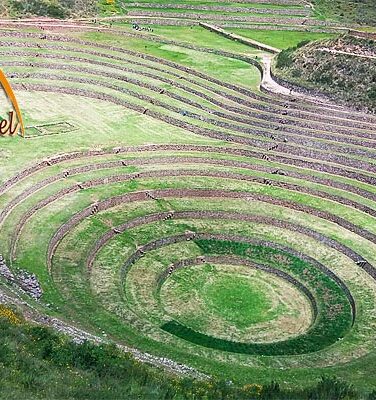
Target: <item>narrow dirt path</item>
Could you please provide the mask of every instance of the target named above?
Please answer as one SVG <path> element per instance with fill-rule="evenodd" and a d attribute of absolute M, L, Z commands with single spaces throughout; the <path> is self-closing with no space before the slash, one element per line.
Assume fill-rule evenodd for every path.
<path fill-rule="evenodd" d="M 264 55 L 261 62 L 263 70 L 263 78 L 260 86 L 266 90 L 270 92 L 292 97 L 299 98 L 307 101 L 326 106 L 332 106 L 332 103 L 322 98 L 302 93 L 295 90 L 290 89 L 279 84 L 274 80 L 271 74 L 271 65 L 273 56 L 268 56 Z"/>
<path fill-rule="evenodd" d="M 363 58 L 372 59 L 376 60 L 376 56 L 370 55 L 361 54 L 357 53 L 342 51 L 343 50 L 338 50 L 326 48 L 320 48 L 317 50 L 321 51 L 326 52 L 333 54 L 338 54 L 351 56 Z"/>

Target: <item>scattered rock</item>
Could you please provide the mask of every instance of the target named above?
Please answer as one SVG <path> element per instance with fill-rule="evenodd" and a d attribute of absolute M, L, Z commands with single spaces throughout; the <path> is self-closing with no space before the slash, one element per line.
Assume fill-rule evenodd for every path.
<path fill-rule="evenodd" d="M 2 276 L 10 282 L 18 286 L 25 292 L 33 298 L 39 300 L 42 296 L 43 292 L 40 284 L 35 274 L 33 274 L 23 270 L 20 270 L 15 273 L 12 272 L 6 264 L 5 260 L 1 254 L 0 256 L 0 275 Z"/>
<path fill-rule="evenodd" d="M 15 281 L 15 277 L 11 270 L 8 268 L 2 255 L 0 255 L 0 275 L 7 279 L 9 281 L 13 282 Z"/>
<path fill-rule="evenodd" d="M 17 276 L 17 280 L 20 287 L 32 297 L 37 300 L 39 300 L 43 294 L 42 289 L 38 280 L 35 274 L 31 274 L 25 271 L 20 271 L 20 272 Z"/>

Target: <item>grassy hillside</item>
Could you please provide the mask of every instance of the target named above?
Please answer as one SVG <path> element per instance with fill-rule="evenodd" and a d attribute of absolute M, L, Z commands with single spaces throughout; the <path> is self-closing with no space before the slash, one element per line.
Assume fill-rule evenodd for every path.
<path fill-rule="evenodd" d="M 10 308 L 0 304 L 0 399 L 66 399 L 149 399 L 240 399 L 346 399 L 357 399 L 361 398 L 353 387 L 334 378 L 323 378 L 316 387 L 292 392 L 281 391 L 277 382 L 264 387 L 252 384 L 236 387 L 225 382 L 215 381 L 198 382 L 188 378 L 179 378 L 138 362 L 133 357 L 121 352 L 111 345 L 103 345 L 97 346 L 89 343 L 75 344 L 66 337 L 54 333 L 49 329 L 25 322 L 20 315 Z M 374 399 L 374 393 L 369 393 L 364 399 Z"/>
<path fill-rule="evenodd" d="M 285 50 L 279 55 L 276 64 L 276 75 L 298 84 L 315 89 L 340 99 L 357 108 L 367 108 L 372 111 L 376 112 L 376 84 L 374 79 L 376 72 L 376 44 L 374 40 L 346 36 L 329 40 L 322 40 L 306 44 L 302 43 L 296 47 Z"/>
<path fill-rule="evenodd" d="M 375 25 L 376 23 L 376 5 L 374 0 L 315 0 L 314 3 L 316 12 L 319 16 L 336 20 L 346 22 L 352 22 L 360 24 Z"/>
<path fill-rule="evenodd" d="M 20 0 L 7 0 L 4 4 L 3 14 L 7 14 L 14 17 L 23 16 L 43 16 L 62 19 L 71 17 L 95 15 L 97 11 L 97 6 L 95 1 L 89 0 L 30 0 L 26 1 Z"/>

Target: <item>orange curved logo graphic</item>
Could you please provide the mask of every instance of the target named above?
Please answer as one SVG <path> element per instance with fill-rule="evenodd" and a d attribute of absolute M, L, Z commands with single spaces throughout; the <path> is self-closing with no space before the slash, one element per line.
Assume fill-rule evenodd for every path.
<path fill-rule="evenodd" d="M 0 135 L 4 135 L 8 134 L 12 136 L 13 135 L 17 134 L 20 129 L 22 137 L 26 136 L 25 135 L 25 130 L 23 121 L 20 109 L 16 98 L 12 88 L 8 80 L 0 68 L 0 83 L 3 88 L 6 95 L 10 101 L 14 110 L 14 111 L 9 112 L 9 120 L 4 119 L 0 121 Z M 15 110 L 16 114 L 18 123 L 17 124 L 14 120 L 14 112 Z"/>

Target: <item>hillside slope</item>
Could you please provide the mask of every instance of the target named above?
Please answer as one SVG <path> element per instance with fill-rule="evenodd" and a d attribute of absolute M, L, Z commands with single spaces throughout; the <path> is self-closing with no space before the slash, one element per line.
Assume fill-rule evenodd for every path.
<path fill-rule="evenodd" d="M 5 17 L 41 16 L 64 19 L 65 18 L 95 15 L 97 11 L 97 6 L 95 1 L 89 0 L 30 0 L 26 1 L 22 0 L 0 0 L 0 16 Z"/>
<path fill-rule="evenodd" d="M 331 397 L 341 395 L 350 400 L 360 399 L 373 400 L 375 392 L 364 395 L 359 393 L 349 384 L 335 378 L 323 378 L 315 386 L 300 390 L 283 391 L 276 382 L 263 387 L 251 384 L 238 387 L 224 382 L 212 380 L 204 381 L 195 381 L 190 378 L 182 378 L 141 363 L 128 354 L 122 352 L 112 345 L 106 344 L 96 345 L 87 341 L 80 343 L 74 343 L 66 336 L 54 333 L 51 329 L 25 321 L 21 315 L 0 302 L 0 399 L 13 400 L 55 399 L 128 400 L 139 399 L 168 400 L 219 399 L 226 400 L 279 399 L 302 400 L 309 399 L 346 398 L 344 397 Z"/>
<path fill-rule="evenodd" d="M 376 24 L 376 8 L 374 0 L 315 0 L 314 5 L 316 13 L 318 16 L 341 21 L 347 23 L 352 23 L 374 25 Z"/>
<path fill-rule="evenodd" d="M 317 41 L 306 44 L 302 43 L 296 47 L 285 50 L 277 57 L 275 73 L 277 77 L 312 89 L 316 89 L 323 93 L 341 100 L 358 109 L 366 108 L 372 112 L 376 112 L 376 41 L 369 39 L 363 39 L 350 36 L 343 36 L 338 38 Z"/>

